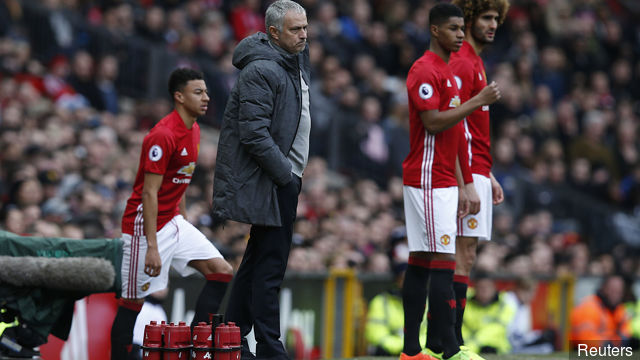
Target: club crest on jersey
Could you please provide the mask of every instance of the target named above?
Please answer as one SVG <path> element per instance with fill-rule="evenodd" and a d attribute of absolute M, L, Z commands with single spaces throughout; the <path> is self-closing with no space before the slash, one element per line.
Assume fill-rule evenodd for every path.
<path fill-rule="evenodd" d="M 460 106 L 461 101 L 458 95 L 454 96 L 456 97 L 451 98 L 451 100 L 449 104 L 449 107 L 454 108 Z"/>
<path fill-rule="evenodd" d="M 149 288 L 150 287 L 150 283 L 148 282 L 144 284 L 143 284 L 141 288 L 142 291 L 147 291 Z"/>
<path fill-rule="evenodd" d="M 422 83 L 419 88 L 419 96 L 423 99 L 425 100 L 431 98 L 433 94 L 433 88 L 430 84 L 426 83 Z"/>
<path fill-rule="evenodd" d="M 195 162 L 190 162 L 189 164 L 182 167 L 177 173 L 180 174 L 188 176 L 192 176 L 196 166 Z"/>
<path fill-rule="evenodd" d="M 462 87 L 462 81 L 460 77 L 456 76 L 454 76 L 456 84 L 457 84 L 458 89 L 461 89 Z"/>
<path fill-rule="evenodd" d="M 440 241 L 443 245 L 447 245 L 449 244 L 451 239 L 450 238 L 448 235 L 443 235 L 440 237 Z"/>
<path fill-rule="evenodd" d="M 149 159 L 154 162 L 155 162 L 159 161 L 162 157 L 163 156 L 163 152 L 162 148 L 158 145 L 154 145 L 150 148 L 149 153 Z"/>
<path fill-rule="evenodd" d="M 476 229 L 478 225 L 478 221 L 474 218 L 470 218 L 467 222 L 467 226 L 471 229 Z"/>

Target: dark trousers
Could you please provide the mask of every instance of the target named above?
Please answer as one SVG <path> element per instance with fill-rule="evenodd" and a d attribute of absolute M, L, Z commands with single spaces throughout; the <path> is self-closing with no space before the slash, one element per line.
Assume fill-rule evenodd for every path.
<path fill-rule="evenodd" d="M 289 359 L 280 340 L 279 294 L 281 285 L 285 273 L 292 241 L 293 225 L 295 219 L 299 193 L 301 188 L 301 179 L 295 175 L 290 183 L 277 189 L 277 194 L 282 223 L 282 227 L 252 226 L 247 246 L 240 266 L 234 279 L 226 314 L 226 320 L 235 322 L 240 328 L 243 339 L 242 358 L 247 359 L 252 357 L 247 345 L 245 338 L 253 326 L 257 343 L 256 348 L 256 359 Z"/>

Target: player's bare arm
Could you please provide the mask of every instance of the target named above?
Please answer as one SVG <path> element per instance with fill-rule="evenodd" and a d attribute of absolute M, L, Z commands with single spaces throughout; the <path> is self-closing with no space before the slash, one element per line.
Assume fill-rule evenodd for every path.
<path fill-rule="evenodd" d="M 458 209 L 457 214 L 460 219 L 469 214 L 470 209 L 470 200 L 465 189 L 464 179 L 462 173 L 458 157 L 456 157 L 456 178 L 458 185 Z M 474 183 L 469 183 L 472 185 Z"/>
<path fill-rule="evenodd" d="M 469 214 L 475 215 L 479 213 L 480 209 L 481 201 L 477 193 L 474 183 L 469 183 L 465 185 L 464 189 L 469 200 Z"/>
<path fill-rule="evenodd" d="M 468 214 L 477 214 L 480 210 L 480 198 L 477 193 L 473 179 L 471 174 L 471 170 L 468 163 L 469 161 L 465 146 L 467 143 L 461 132 L 460 150 L 457 155 L 455 164 L 456 168 L 456 177 L 459 189 L 459 193 L 464 192 L 469 202 Z M 465 180 L 465 174 L 468 174 L 471 179 L 468 183 Z"/>
<path fill-rule="evenodd" d="M 492 172 L 490 172 L 490 178 L 492 190 L 493 202 L 494 205 L 498 205 L 504 201 L 504 194 L 503 189 L 501 185 L 494 176 Z"/>
<path fill-rule="evenodd" d="M 144 178 L 144 182 L 142 194 L 144 232 L 147 240 L 147 250 L 145 258 L 145 267 L 144 272 L 150 276 L 154 277 L 160 275 L 161 265 L 161 259 L 159 254 L 156 236 L 157 230 L 158 198 L 158 192 L 162 184 L 163 175 L 149 173 L 145 173 Z"/>
<path fill-rule="evenodd" d="M 480 210 L 480 199 L 476 191 L 474 183 L 470 182 L 465 184 L 460 163 L 460 159 L 461 158 L 457 157 L 456 162 L 456 176 L 458 184 L 459 192 L 459 197 L 464 196 L 468 204 L 466 213 L 460 212 L 460 207 L 458 214 L 460 218 L 461 218 L 469 214 L 477 214 Z M 462 193 L 464 195 L 460 195 Z"/>
<path fill-rule="evenodd" d="M 477 214 L 480 210 L 480 199 L 476 191 L 474 183 L 470 182 L 465 184 L 460 161 L 459 155 L 456 159 L 456 178 L 458 183 L 459 193 L 459 198 L 463 195 L 468 203 L 467 212 L 463 213 L 459 211 L 458 215 L 461 218 L 469 214 Z"/>
<path fill-rule="evenodd" d="M 446 111 L 430 110 L 421 112 L 420 117 L 424 126 L 430 134 L 436 134 L 450 128 L 481 106 L 492 104 L 501 98 L 500 90 L 495 82 L 493 82 L 484 88 L 476 95 L 464 103 L 457 107 Z"/>

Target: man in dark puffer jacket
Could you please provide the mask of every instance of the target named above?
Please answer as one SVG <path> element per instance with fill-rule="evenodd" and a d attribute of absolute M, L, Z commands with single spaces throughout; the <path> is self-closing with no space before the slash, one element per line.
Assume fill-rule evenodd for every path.
<path fill-rule="evenodd" d="M 257 342 L 256 357 L 262 359 L 289 359 L 280 340 L 279 311 L 278 295 L 288 260 L 302 174 L 307 163 L 311 122 L 309 111 L 309 93 L 310 73 L 306 11 L 298 4 L 289 0 L 277 0 L 266 10 L 265 23 L 268 34 L 258 33 L 246 38 L 239 43 L 233 55 L 233 64 L 241 70 L 226 107 L 219 142 L 214 182 L 213 209 L 215 218 L 232 220 L 252 224 L 250 238 L 232 289 L 225 320 L 236 322 L 241 329 L 243 340 L 242 359 L 250 359 L 254 357 L 249 350 L 245 338 L 253 325 Z"/>

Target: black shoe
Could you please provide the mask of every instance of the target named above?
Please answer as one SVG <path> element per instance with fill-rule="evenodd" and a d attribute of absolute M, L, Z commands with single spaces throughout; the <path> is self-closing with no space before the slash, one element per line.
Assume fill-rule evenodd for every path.
<path fill-rule="evenodd" d="M 40 352 L 31 348 L 28 348 L 21 345 L 12 338 L 5 332 L 0 338 L 0 353 L 3 358 L 26 358 L 31 359 L 40 357 Z"/>

